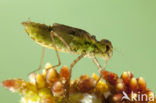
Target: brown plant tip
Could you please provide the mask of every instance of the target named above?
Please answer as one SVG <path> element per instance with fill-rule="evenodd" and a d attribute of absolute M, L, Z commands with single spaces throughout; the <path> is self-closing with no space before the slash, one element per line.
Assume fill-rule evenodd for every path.
<path fill-rule="evenodd" d="M 88 77 L 89 76 L 83 75 L 85 76 L 81 76 L 79 82 L 78 80 L 77 87 L 78 91 L 82 92 L 83 93 L 91 92 L 91 89 L 92 91 L 95 86 L 96 82 L 96 80 Z"/>
<path fill-rule="evenodd" d="M 14 79 L 6 80 L 2 82 L 2 86 L 6 87 L 8 89 L 13 92 L 17 92 L 21 94 L 22 98 L 21 99 L 21 103 L 156 103 L 156 98 L 152 97 L 154 93 L 149 89 L 148 89 L 145 81 L 144 78 L 140 77 L 141 78 L 135 78 L 131 72 L 123 72 L 121 76 L 119 76 L 115 73 L 103 70 L 102 70 L 101 74 L 103 79 L 102 79 L 98 82 L 97 82 L 99 78 L 96 74 L 93 74 L 93 78 L 87 75 L 82 75 L 78 78 L 75 80 L 70 80 L 70 73 L 68 67 L 64 66 L 60 69 L 60 73 L 54 68 L 50 68 L 53 66 L 49 64 L 48 63 L 45 67 L 45 68 L 41 74 L 34 74 L 34 73 L 29 76 L 30 81 L 25 81 L 21 79 Z M 136 98 L 134 99 L 139 100 L 140 99 L 142 95 L 147 95 L 147 98 L 144 96 L 145 97 L 141 101 L 134 101 L 132 100 L 135 96 Z M 126 94 L 129 99 L 123 99 L 124 95 Z M 152 100 L 153 98 L 153 101 L 149 101 Z"/>
<path fill-rule="evenodd" d="M 10 88 L 16 86 L 16 84 L 14 80 L 6 80 L 2 82 L 2 86 L 7 87 L 5 88 Z"/>
<path fill-rule="evenodd" d="M 68 80 L 70 75 L 70 73 L 67 67 L 65 66 L 61 68 L 60 73 L 60 77 L 66 80 Z"/>
<path fill-rule="evenodd" d="M 103 76 L 103 77 L 106 81 L 112 85 L 115 85 L 117 82 L 118 77 L 117 74 L 103 70 L 101 71 L 103 72 L 101 72 Z"/>

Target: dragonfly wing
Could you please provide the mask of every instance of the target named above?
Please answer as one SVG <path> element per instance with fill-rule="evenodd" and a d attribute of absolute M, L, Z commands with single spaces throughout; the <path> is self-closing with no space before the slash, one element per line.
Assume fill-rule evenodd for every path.
<path fill-rule="evenodd" d="M 59 33 L 61 36 L 74 37 L 72 38 L 82 39 L 80 40 L 85 39 L 87 40 L 88 38 L 88 40 L 92 38 L 92 37 L 89 33 L 84 30 L 73 27 L 72 27 L 65 25 L 56 23 L 52 25 L 54 26 L 52 27 L 54 31 Z"/>

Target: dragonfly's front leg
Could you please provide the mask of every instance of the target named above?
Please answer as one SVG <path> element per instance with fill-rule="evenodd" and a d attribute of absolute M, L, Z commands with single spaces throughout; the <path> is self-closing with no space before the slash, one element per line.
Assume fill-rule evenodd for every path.
<path fill-rule="evenodd" d="M 58 34 L 53 31 L 51 31 L 50 34 L 51 39 L 53 43 L 54 49 L 55 49 L 58 61 L 58 64 L 53 66 L 53 67 L 57 67 L 61 65 L 61 61 L 60 58 L 56 45 L 54 38 L 54 36 L 61 40 L 64 45 L 65 45 L 67 49 L 69 49 L 70 52 L 71 50 L 71 48 L 70 47 L 64 39 Z"/>
<path fill-rule="evenodd" d="M 99 74 L 100 74 L 100 76 L 96 82 L 95 86 L 93 87 L 95 88 L 102 77 L 101 70 L 102 72 L 102 68 L 99 62 L 95 56 L 94 54 L 93 61 L 96 65 L 97 65 Z"/>
<path fill-rule="evenodd" d="M 60 58 L 56 45 L 54 38 L 55 34 L 56 33 L 52 31 L 51 30 L 50 35 L 54 49 L 55 49 L 58 61 L 58 64 L 51 67 L 57 67 L 61 65 L 61 61 Z"/>
<path fill-rule="evenodd" d="M 95 56 L 93 58 L 93 62 L 96 64 L 98 68 L 98 72 L 100 73 L 102 69 L 102 68 L 99 62 Z"/>
<path fill-rule="evenodd" d="M 96 65 L 97 65 L 99 74 L 100 74 L 100 76 L 96 82 L 95 86 L 95 88 L 102 77 L 101 70 L 102 72 L 102 68 L 99 62 L 95 56 L 94 54 L 93 61 Z M 104 64 L 103 70 L 104 69 L 105 69 L 108 61 L 107 60 Z"/>
<path fill-rule="evenodd" d="M 70 50 L 70 47 L 66 42 L 61 36 L 58 35 L 60 34 L 55 33 L 57 32 L 51 31 L 50 34 L 51 39 L 54 49 L 55 49 L 58 61 L 58 64 L 53 66 L 46 69 L 47 73 L 48 76 L 49 70 L 49 69 L 54 68 L 56 68 L 61 65 L 61 61 L 60 58 L 57 47 L 56 46 L 55 39 L 54 41 L 54 36 L 61 40 L 62 42 L 66 47 L 67 48 Z M 47 76 L 46 79 L 48 82 Z"/>
<path fill-rule="evenodd" d="M 59 64 L 54 66 L 55 67 L 62 65 L 61 64 L 60 58 L 59 55 L 56 45 L 55 40 L 54 42 L 54 37 L 55 35 L 58 39 L 59 38 L 69 51 L 71 51 L 71 48 L 70 47 L 64 39 L 56 33 L 52 31 L 51 31 L 50 35 L 53 43 L 53 45 L 55 49 L 57 56 Z M 85 56 L 85 53 L 82 53 L 81 55 L 74 60 L 70 66 L 70 68 L 69 73 L 70 71 L 69 79 L 67 81 L 66 87 L 67 91 L 66 95 L 69 95 L 69 90 L 71 75 L 73 66 L 82 58 Z"/>

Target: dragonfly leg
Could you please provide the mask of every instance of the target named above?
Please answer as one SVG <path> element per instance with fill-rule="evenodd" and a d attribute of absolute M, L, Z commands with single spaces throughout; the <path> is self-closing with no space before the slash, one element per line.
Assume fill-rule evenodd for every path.
<path fill-rule="evenodd" d="M 57 67 L 61 65 L 61 62 L 59 54 L 54 40 L 55 33 L 52 31 L 50 33 L 51 39 L 53 43 L 54 48 L 56 52 L 56 55 L 58 60 L 58 64 L 53 66 L 53 67 Z"/>
<path fill-rule="evenodd" d="M 108 61 L 107 59 L 104 64 L 103 70 L 104 69 L 105 69 L 107 65 Z"/>
<path fill-rule="evenodd" d="M 66 88 L 67 90 L 66 95 L 68 98 L 69 94 L 70 82 L 71 77 L 72 69 L 77 62 L 81 60 L 79 59 L 82 59 L 85 55 L 85 53 L 82 54 L 75 59 L 70 66 L 70 70 L 69 68 L 70 73 L 69 78 L 67 82 Z"/>
<path fill-rule="evenodd" d="M 98 68 L 98 72 L 100 73 L 102 69 L 102 68 L 99 62 L 95 56 L 93 58 L 93 62 L 96 64 Z"/>
<path fill-rule="evenodd" d="M 102 76 L 101 72 L 102 68 L 99 62 L 95 56 L 94 55 L 93 61 L 97 66 L 98 67 L 98 71 L 100 75 L 100 76 L 96 82 L 95 87 L 93 88 L 95 88 L 102 77 Z"/>
<path fill-rule="evenodd" d="M 85 53 L 82 54 L 74 60 L 70 66 L 70 77 L 71 75 L 73 66 L 82 58 L 85 56 Z"/>
<path fill-rule="evenodd" d="M 54 36 L 55 36 L 60 39 L 65 46 L 70 50 L 72 49 L 70 47 L 64 39 L 56 33 L 52 31 L 50 33 L 51 39 L 53 43 L 54 49 L 55 49 L 58 61 L 58 64 L 53 66 L 53 67 L 57 67 L 61 65 L 61 61 L 60 58 L 57 47 L 56 48 L 56 44 L 54 40 Z"/>
<path fill-rule="evenodd" d="M 49 69 L 54 68 L 56 68 L 61 65 L 61 61 L 60 58 L 57 47 L 56 46 L 55 39 L 54 41 L 54 36 L 61 40 L 65 46 L 69 49 L 70 49 L 70 47 L 63 38 L 53 31 L 51 31 L 50 34 L 51 39 L 53 44 L 54 50 L 55 48 L 57 58 L 58 60 L 58 64 L 53 66 L 46 69 L 48 75 L 49 71 Z M 48 82 L 47 76 L 46 79 Z"/>
<path fill-rule="evenodd" d="M 71 48 L 65 40 L 58 34 L 52 31 L 51 32 L 51 37 L 53 35 L 60 39 L 67 48 L 67 49 L 71 51 Z M 52 37 L 53 41 L 54 43 L 54 39 Z M 56 47 L 56 46 L 55 45 L 55 47 Z"/>
<path fill-rule="evenodd" d="M 37 69 L 27 74 L 29 75 L 38 71 L 42 68 L 44 58 L 45 52 L 45 47 L 43 47 L 42 54 L 41 58 L 40 65 Z"/>
<path fill-rule="evenodd" d="M 71 50 L 71 48 L 70 47 L 64 39 L 56 33 L 52 31 L 51 32 L 51 38 L 53 42 L 55 50 L 56 50 L 57 58 L 58 56 L 58 60 L 60 63 L 60 60 L 57 48 L 56 49 L 56 45 L 53 37 L 55 36 L 59 38 L 68 49 L 70 52 Z M 85 56 L 85 53 L 82 54 L 74 60 L 70 66 L 69 73 L 70 71 L 69 79 L 67 85 L 67 96 L 69 93 L 68 92 L 70 84 L 70 81 L 72 69 L 75 64 L 82 58 Z M 60 65 L 55 65 L 58 66 Z"/>
<path fill-rule="evenodd" d="M 100 76 L 97 81 L 95 85 L 95 87 L 96 87 L 98 83 L 102 77 L 102 76 L 101 72 L 102 68 L 99 62 L 95 56 L 94 55 L 93 61 L 97 66 L 98 67 L 98 71 L 100 75 Z M 105 69 L 108 62 L 108 60 L 106 60 L 106 63 L 105 61 L 103 69 Z"/>

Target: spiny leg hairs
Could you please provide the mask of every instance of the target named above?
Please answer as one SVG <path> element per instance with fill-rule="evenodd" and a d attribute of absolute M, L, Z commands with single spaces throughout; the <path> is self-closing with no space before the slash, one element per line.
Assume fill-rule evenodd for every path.
<path fill-rule="evenodd" d="M 3 81 L 2 84 L 3 86 L 12 92 L 16 92 L 20 94 L 21 98 L 20 103 L 156 103 L 156 99 L 154 96 L 154 92 L 153 92 L 146 87 L 146 83 L 143 77 L 135 78 L 131 72 L 127 71 L 128 72 L 123 72 L 121 76 L 118 76 L 117 74 L 107 71 L 104 70 L 100 73 L 102 73 L 102 78 L 97 84 L 97 82 L 99 78 L 95 73 L 91 78 L 87 75 L 82 75 L 78 78 L 75 80 L 70 80 L 70 73 L 68 67 L 64 66 L 60 69 L 60 73 L 55 68 L 47 69 L 53 66 L 52 65 L 48 63 L 47 63 L 42 73 L 40 74 L 32 73 L 29 77 L 29 81 L 26 81 L 22 79 L 11 79 Z"/>

